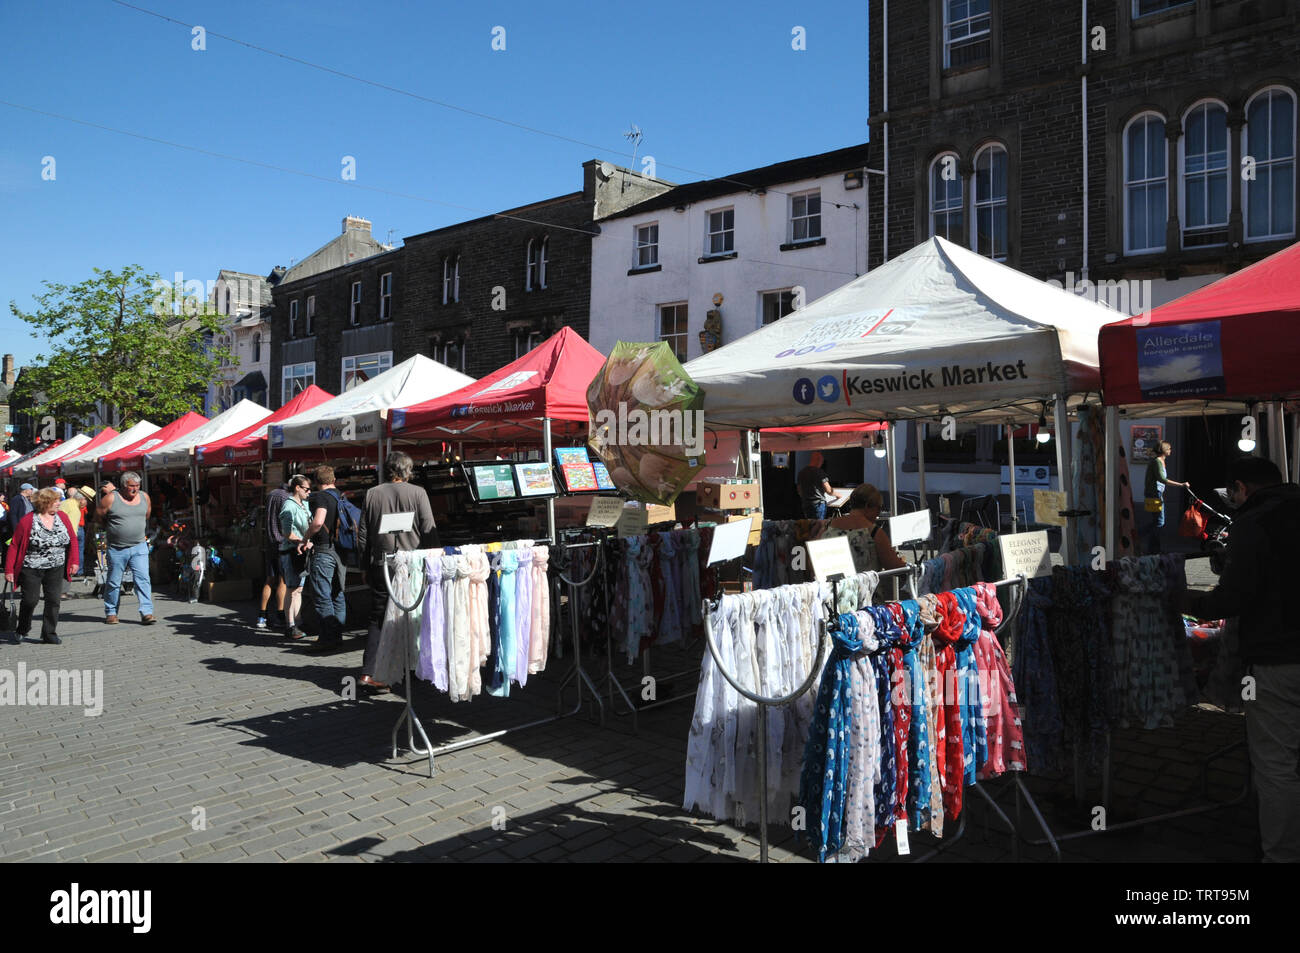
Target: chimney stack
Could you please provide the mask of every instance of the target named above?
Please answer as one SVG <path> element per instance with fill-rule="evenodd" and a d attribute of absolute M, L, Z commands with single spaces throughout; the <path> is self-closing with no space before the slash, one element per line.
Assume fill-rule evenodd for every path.
<path fill-rule="evenodd" d="M 14 356 L 6 353 L 3 357 L 3 366 L 2 379 L 5 386 L 11 387 L 15 384 Z"/>
<path fill-rule="evenodd" d="M 368 220 L 350 215 L 344 218 L 342 224 L 342 231 L 345 235 L 349 230 L 354 230 L 363 231 L 366 235 L 370 235 L 372 223 Z"/>

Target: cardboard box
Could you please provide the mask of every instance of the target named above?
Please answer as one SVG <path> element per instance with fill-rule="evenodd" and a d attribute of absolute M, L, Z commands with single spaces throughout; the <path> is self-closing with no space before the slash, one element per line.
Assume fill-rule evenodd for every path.
<path fill-rule="evenodd" d="M 730 483 L 726 484 L 701 482 L 696 485 L 696 499 L 699 506 L 713 509 L 728 510 L 746 510 L 761 507 L 761 495 L 757 482 Z"/>

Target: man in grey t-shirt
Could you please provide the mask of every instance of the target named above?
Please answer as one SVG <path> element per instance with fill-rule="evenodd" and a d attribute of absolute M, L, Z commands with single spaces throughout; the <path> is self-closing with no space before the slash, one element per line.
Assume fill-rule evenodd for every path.
<path fill-rule="evenodd" d="M 155 624 L 149 572 L 149 550 L 146 538 L 146 526 L 151 514 L 151 500 L 140 492 L 141 478 L 137 472 L 129 471 L 122 475 L 120 491 L 110 486 L 105 489 L 96 507 L 96 518 L 105 525 L 108 569 L 105 591 L 105 624 L 117 624 L 121 582 L 125 569 L 129 566 L 132 572 L 143 625 Z"/>

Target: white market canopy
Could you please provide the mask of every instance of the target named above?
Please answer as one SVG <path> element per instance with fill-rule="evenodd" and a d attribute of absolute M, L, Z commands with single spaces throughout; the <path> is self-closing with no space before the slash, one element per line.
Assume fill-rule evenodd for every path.
<path fill-rule="evenodd" d="M 149 470 L 189 467 L 194 447 L 217 441 L 247 428 L 271 415 L 271 410 L 244 398 L 232 407 L 198 427 L 183 434 L 175 440 L 144 455 Z"/>
<path fill-rule="evenodd" d="M 36 473 L 37 467 L 42 464 L 54 461 L 70 453 L 76 452 L 90 442 L 91 438 L 88 434 L 80 433 L 69 439 L 51 447 L 43 453 L 36 455 L 13 467 L 13 476 L 17 477 Z"/>
<path fill-rule="evenodd" d="M 60 460 L 60 471 L 65 477 L 72 474 L 89 473 L 93 472 L 96 463 L 100 458 L 132 445 L 158 431 L 160 427 L 148 421 L 141 421 L 116 437 L 104 443 L 85 454 L 77 454 Z"/>
<path fill-rule="evenodd" d="M 2 456 L 0 456 L 0 469 L 16 460 L 19 459 L 23 456 L 19 452 L 10 450 L 11 451 L 4 451 Z"/>
<path fill-rule="evenodd" d="M 335 446 L 345 444 L 366 453 L 386 435 L 384 422 L 389 409 L 408 406 L 439 397 L 473 383 L 473 379 L 423 355 L 418 354 L 383 373 L 282 423 L 272 424 L 268 430 L 269 447 L 273 453 L 290 448 Z"/>
<path fill-rule="evenodd" d="M 939 417 L 948 413 L 996 422 L 1038 419 L 1046 398 L 1099 390 L 1098 333 L 1101 326 L 1116 319 L 1115 311 L 1040 281 L 939 238 L 933 238 L 783 318 L 685 365 L 684 370 L 705 390 L 705 418 L 710 427 L 754 428 Z"/>

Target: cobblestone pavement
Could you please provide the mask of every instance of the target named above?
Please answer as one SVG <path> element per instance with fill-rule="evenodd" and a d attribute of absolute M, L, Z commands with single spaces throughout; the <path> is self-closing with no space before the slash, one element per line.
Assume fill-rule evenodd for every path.
<path fill-rule="evenodd" d="M 611 717 L 602 729 L 587 712 L 437 757 L 435 777 L 427 777 L 427 761 L 404 751 L 390 760 L 390 733 L 403 708 L 393 694 L 351 701 L 341 697 L 342 680 L 359 666 L 361 641 L 334 655 L 317 656 L 250 625 L 252 610 L 159 599 L 159 626 L 102 625 L 100 603 L 83 596 L 64 603 L 60 646 L 0 644 L 0 667 L 101 669 L 104 713 L 94 718 L 73 707 L 0 707 L 0 859 L 16 861 L 334 861 L 433 860 L 642 861 L 753 860 L 759 855 L 757 836 L 681 810 L 685 742 L 691 716 L 690 699 L 642 712 L 634 735 L 627 717 Z M 1195 708 L 1175 730 L 1115 732 L 1110 823 L 1198 803 L 1199 759 L 1244 737 L 1241 717 Z M 1163 824 L 1063 842 L 1065 860 L 1254 861 L 1254 809 L 1241 804 Z M 485 697 L 457 706 L 417 682 L 415 706 L 435 745 L 473 731 L 485 733 L 547 717 L 556 711 L 556 691 L 571 656 L 507 699 Z M 968 792 L 969 824 L 939 858 L 953 861 L 1050 860 L 1047 846 L 1014 845 L 1003 823 L 976 792 Z M 1087 828 L 1101 795 L 1093 783 L 1077 805 L 1067 785 L 1032 778 L 1028 784 L 1057 832 Z M 655 671 L 688 673 L 658 680 L 659 699 L 693 690 L 701 647 L 655 655 Z M 1229 799 L 1245 778 L 1245 753 L 1239 749 L 1212 765 L 1209 794 Z M 774 825 L 771 859 L 806 862 L 809 854 Z M 987 786 L 1008 817 L 1015 818 L 1013 788 L 998 781 Z M 912 835 L 914 857 L 934 847 L 928 835 Z M 619 671 L 624 684 L 639 686 L 640 668 Z M 1038 837 L 1027 807 L 1020 818 L 1026 837 Z M 894 859 L 892 843 L 876 859 Z M 593 677 L 605 667 L 592 659 Z"/>

